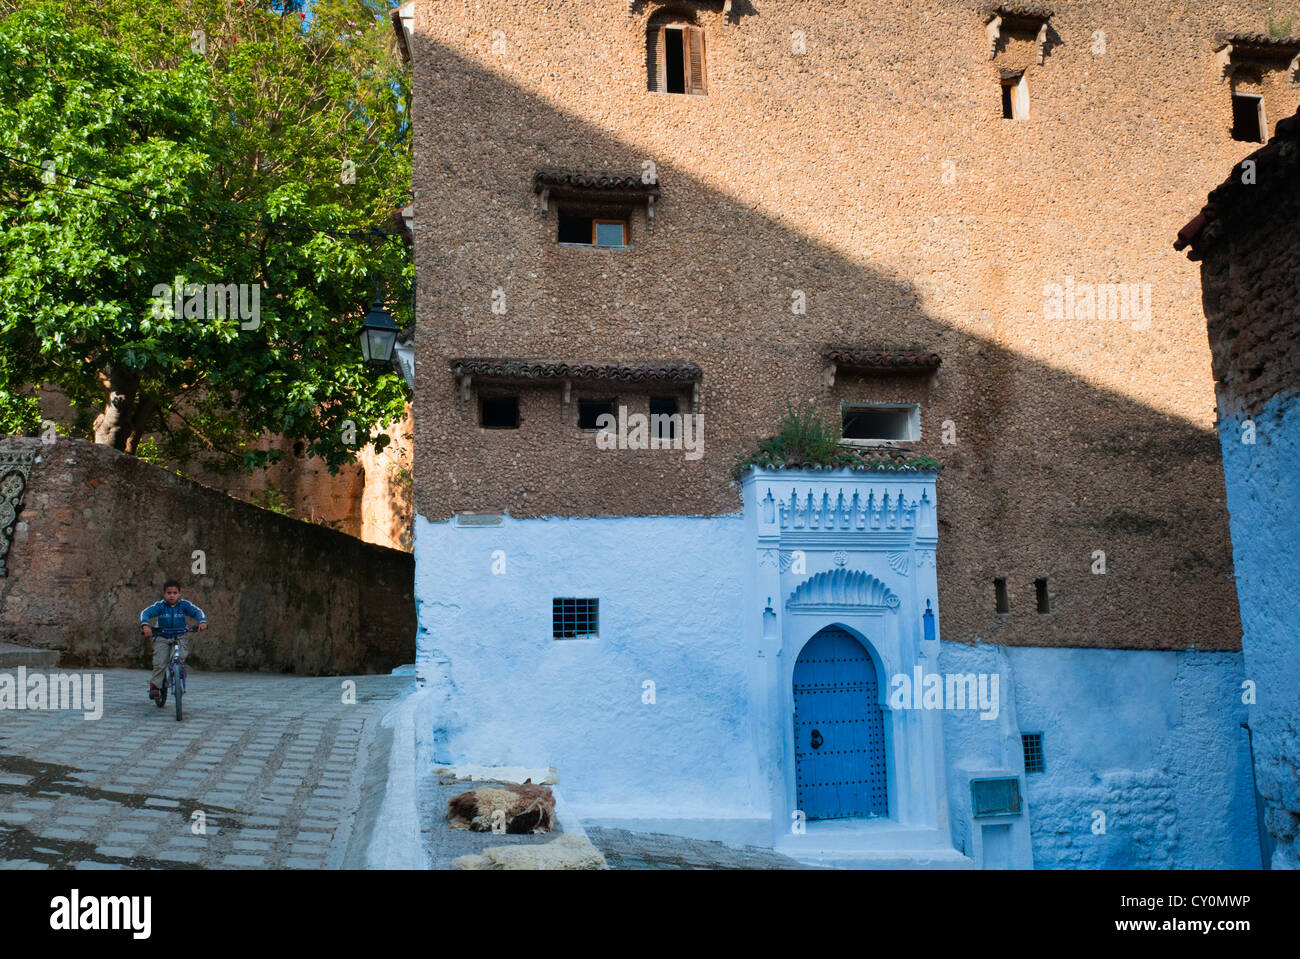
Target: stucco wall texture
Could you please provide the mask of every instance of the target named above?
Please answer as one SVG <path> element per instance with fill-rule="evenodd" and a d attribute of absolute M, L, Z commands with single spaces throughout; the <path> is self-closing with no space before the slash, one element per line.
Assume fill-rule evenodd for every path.
<path fill-rule="evenodd" d="M 104 446 L 62 438 L 52 444 L 12 437 L 3 440 L 5 447 L 34 450 L 40 461 L 33 464 L 8 559 L 8 576 L 0 579 L 0 640 L 60 651 L 62 666 L 145 666 L 151 649 L 139 634 L 140 609 L 161 598 L 163 581 L 172 578 L 182 583 L 182 594 L 204 610 L 212 626 L 191 638 L 190 661 L 201 669 L 289 672 L 316 675 L 386 672 L 413 659 L 416 622 L 412 595 L 413 559 L 409 553 L 368 544 L 347 535 L 260 509 Z"/>
<path fill-rule="evenodd" d="M 1295 118 L 1268 148 L 1269 161 L 1260 160 L 1256 184 L 1240 184 L 1241 167 L 1232 170 L 1238 185 L 1217 193 L 1215 235 L 1193 247 L 1202 260 L 1204 299 L 1220 412 L 1218 427 L 1224 465 L 1237 589 L 1242 616 L 1245 677 L 1256 685 L 1248 719 L 1253 733 L 1257 786 L 1265 804 L 1264 822 L 1275 844 L 1272 861 L 1277 868 L 1300 868 L 1300 589 L 1300 343 L 1300 312 L 1296 297 L 1300 263 L 1300 118 Z"/>
<path fill-rule="evenodd" d="M 418 520 L 416 549 L 420 626 L 416 669 L 435 698 L 431 736 L 434 762 L 559 768 L 568 799 L 585 819 L 655 822 L 657 830 L 673 832 L 709 824 L 700 834 L 716 837 L 753 824 L 744 841 L 759 841 L 773 812 L 755 742 L 755 721 L 782 733 L 789 714 L 749 708 L 752 662 L 744 655 L 737 625 L 743 620 L 744 523 L 736 517 L 506 518 L 499 527 L 470 528 Z M 1243 669 L 1240 653 L 1014 648 L 941 642 L 938 661 L 926 670 L 999 674 L 999 715 L 990 721 L 969 710 L 943 711 L 944 753 L 954 846 L 971 855 L 968 770 L 1000 769 L 1022 778 L 1036 867 L 1258 867 L 1259 853 L 1240 690 Z M 600 640 L 552 640 L 550 598 L 555 596 L 600 596 Z M 1046 773 L 1025 776 L 1020 732 L 1043 732 Z M 1106 833 L 1092 833 L 1094 810 L 1107 814 Z"/>
<path fill-rule="evenodd" d="M 1032 649 L 943 642 L 938 667 L 944 673 L 996 673 L 1000 675 L 1001 709 L 997 722 L 982 720 L 977 713 L 956 710 L 944 714 L 945 758 L 950 767 L 948 786 L 955 844 L 972 855 L 969 785 L 960 771 L 1004 769 L 1021 778 L 1035 868 L 1257 868 L 1261 864 L 1246 733 L 1238 725 L 1247 715 L 1239 697 L 1243 668 L 1241 654 L 1080 649 Z M 1026 774 L 1021 733 L 1042 733 L 1044 772 Z"/>
<path fill-rule="evenodd" d="M 508 510 L 513 516 L 735 513 L 740 500 L 727 474 L 740 454 L 773 431 L 788 399 L 815 397 L 832 414 L 843 399 L 920 402 L 921 440 L 908 447 L 941 459 L 939 582 L 948 638 L 1018 645 L 1239 649 L 1211 376 L 1194 267 L 1168 248 L 1189 207 L 1243 151 L 1231 137 L 1230 84 L 1220 83 L 1213 50 L 1216 31 L 1263 31 L 1268 3 L 1245 0 L 1226 7 L 1183 0 L 1057 3 L 1045 63 L 1037 65 L 1030 36 L 1012 36 L 991 61 L 983 17 L 971 2 L 740 3 L 726 20 L 716 2 L 681 5 L 707 31 L 708 96 L 647 92 L 645 24 L 663 4 L 589 0 L 534 4 L 420 0 L 415 6 L 414 72 L 417 316 L 416 512 L 434 521 L 458 511 Z M 468 356 L 621 362 L 672 360 L 699 364 L 706 453 L 696 462 L 670 451 L 598 451 L 557 388 L 521 390 L 519 430 L 480 430 L 475 399 L 463 408 L 448 360 Z M 631 212 L 629 250 L 559 247 L 555 203 L 542 215 L 531 177 L 543 167 L 642 171 L 651 161 L 662 188 L 650 234 L 643 208 Z M 933 377 L 840 375 L 824 390 L 821 348 L 826 344 L 933 349 L 944 361 Z M 1150 328 L 1120 316 L 1054 318 L 1044 289 L 1105 282 L 1150 288 Z M 1031 108 L 1028 120 L 1002 119 L 1001 70 L 1026 68 Z M 1012 613 L 995 616 L 992 580 L 1007 578 Z M 1034 579 L 1047 577 L 1053 612 L 1035 613 Z M 650 389 L 605 391 L 644 410 Z M 1293 110 L 1297 89 L 1278 88 Z M 956 444 L 940 442 L 949 420 Z"/>

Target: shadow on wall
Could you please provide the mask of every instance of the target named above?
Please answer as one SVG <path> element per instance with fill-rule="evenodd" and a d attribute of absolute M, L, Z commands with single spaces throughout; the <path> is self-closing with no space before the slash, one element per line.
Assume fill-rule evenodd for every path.
<path fill-rule="evenodd" d="M 1214 432 L 1168 410 L 1208 408 L 1209 366 L 1186 356 L 1205 336 L 1183 305 L 1186 269 L 1168 249 L 1166 222 L 1185 216 L 1168 199 L 1184 186 L 1154 175 L 1117 200 L 1111 175 L 1078 179 L 1076 224 L 1046 212 L 1060 193 L 1059 169 L 1024 167 L 1016 190 L 999 199 L 972 173 L 968 209 L 953 210 L 954 195 L 900 176 L 887 188 L 846 166 L 840 178 L 778 168 L 761 130 L 717 148 L 741 155 L 725 192 L 693 167 L 729 163 L 732 158 L 681 145 L 711 121 L 709 98 L 656 97 L 628 82 L 629 110 L 646 110 L 641 143 L 611 135 L 626 116 L 598 127 L 421 31 L 415 38 L 416 103 L 416 188 L 439 199 L 418 208 L 416 251 L 423 327 L 438 333 L 417 340 L 426 373 L 416 400 L 417 512 L 436 523 L 457 509 L 508 509 L 513 516 L 735 513 L 741 505 L 727 474 L 740 455 L 773 431 L 788 399 L 814 393 L 831 416 L 845 399 L 920 402 L 923 438 L 911 448 L 940 459 L 938 585 L 945 639 L 1021 645 L 1237 650 L 1240 638 L 1219 453 Z M 447 359 L 456 356 L 537 357 L 555 361 L 668 359 L 698 364 L 704 371 L 701 408 L 709 422 L 704 458 L 693 465 L 651 450 L 592 457 L 589 438 L 572 427 L 558 398 L 538 401 L 521 430 L 478 430 L 473 405 L 464 410 Z M 652 157 L 663 192 L 649 235 L 642 211 L 633 212 L 632 248 L 613 251 L 561 247 L 555 240 L 555 204 L 544 216 L 531 189 L 532 170 L 550 168 L 638 170 Z M 1150 329 L 1137 332 L 1126 319 L 1056 319 L 1044 304 L 1044 283 L 1127 276 L 1131 261 L 1163 270 Z M 931 378 L 840 375 L 826 388 L 820 349 L 834 343 L 868 346 L 914 346 L 942 354 L 941 369 Z M 1150 377 L 1164 374 L 1173 400 L 1161 410 L 1007 344 L 1063 341 L 1075 348 L 1053 354 L 1095 370 L 1125 364 L 1140 395 L 1162 396 Z M 841 232 L 828 239 L 795 227 L 800 207 L 828 194 L 843 205 Z M 1038 156 L 1062 130 L 1019 127 L 1004 151 Z M 1010 584 L 1010 615 L 995 614 L 993 579 Z M 1035 579 L 1047 579 L 1051 612 L 1038 613 Z M 1143 363 L 1162 352 L 1179 354 L 1172 372 Z M 789 216 L 760 212 L 787 188 Z M 836 132 L 809 119 L 808 148 Z M 490 314 L 494 289 L 508 297 L 509 317 Z M 617 115 L 620 99 L 603 88 L 592 95 Z M 806 313 L 790 311 L 793 290 L 806 291 Z M 858 144 L 861 164 L 887 163 Z M 475 172 L 446 152 L 459 143 Z M 940 442 L 949 421 L 958 442 Z"/>
<path fill-rule="evenodd" d="M 327 675 L 385 672 L 414 659 L 413 559 L 410 554 L 365 543 L 342 533 L 267 512 L 101 445 L 61 438 L 52 445 L 13 436 L 0 441 L 6 450 L 28 450 L 40 459 L 31 468 L 8 559 L 8 576 L 0 580 L 0 640 L 60 651 L 63 666 L 146 666 L 151 653 L 137 626 L 140 611 L 161 597 L 163 582 L 172 577 L 182 583 L 182 595 L 204 609 L 212 626 L 204 633 L 191 635 L 191 661 L 197 668 Z"/>

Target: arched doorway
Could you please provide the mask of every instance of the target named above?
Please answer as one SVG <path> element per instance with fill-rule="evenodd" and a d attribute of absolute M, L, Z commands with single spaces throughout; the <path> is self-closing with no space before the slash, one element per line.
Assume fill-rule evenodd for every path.
<path fill-rule="evenodd" d="M 888 805 L 884 726 L 875 665 L 863 644 L 841 627 L 829 626 L 814 635 L 799 654 L 793 673 L 796 794 L 797 803 L 807 819 L 859 818 L 888 815 Z"/>

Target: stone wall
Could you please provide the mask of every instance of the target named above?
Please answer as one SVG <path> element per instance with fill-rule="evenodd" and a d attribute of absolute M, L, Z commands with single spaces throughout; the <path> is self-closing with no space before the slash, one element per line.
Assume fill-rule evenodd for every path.
<path fill-rule="evenodd" d="M 1244 182 L 1245 167 L 1238 164 L 1179 243 L 1192 245 L 1191 258 L 1202 260 L 1203 299 L 1212 351 L 1219 407 L 1218 428 L 1227 487 L 1237 591 L 1241 610 L 1246 678 L 1252 685 L 1240 693 L 1247 702 L 1254 743 L 1256 782 L 1265 805 L 1264 822 L 1275 846 L 1272 861 L 1275 868 L 1300 868 L 1300 625 L 1300 403 L 1300 309 L 1297 298 L 1300 268 L 1300 122 L 1299 116 L 1281 122 L 1276 139 L 1251 157 L 1254 183 Z"/>
<path fill-rule="evenodd" d="M 381 453 L 368 446 L 354 462 L 332 475 L 321 459 L 302 456 L 302 446 L 287 437 L 265 434 L 256 445 L 259 450 L 278 449 L 283 456 L 279 464 L 249 472 L 243 469 L 221 470 L 202 463 L 202 456 L 184 464 L 168 463 L 196 482 L 258 506 L 278 508 L 294 518 L 321 524 L 378 545 L 409 551 L 412 545 L 411 527 L 413 514 L 412 469 L 412 425 L 409 405 L 404 419 L 385 430 L 391 441 Z M 58 424 L 75 424 L 79 412 L 59 389 L 46 385 L 38 391 L 42 417 Z"/>
<path fill-rule="evenodd" d="M 508 510 L 513 516 L 726 515 L 739 507 L 729 471 L 741 454 L 773 430 L 788 401 L 811 396 L 832 416 L 844 400 L 920 403 L 921 440 L 905 446 L 941 460 L 939 584 L 949 639 L 1017 645 L 1236 650 L 1240 638 L 1208 363 L 1194 269 L 1166 244 L 1184 216 L 1170 198 L 1198 195 L 1242 150 L 1231 138 L 1231 90 L 1213 56 L 1216 32 L 1264 30 L 1268 3 L 1243 0 L 1227 8 L 1185 0 L 1161 0 L 1139 16 L 1122 0 L 1064 5 L 1052 18 L 1050 47 L 1038 64 L 1031 37 L 1009 36 L 992 60 L 979 6 L 963 0 L 909 0 L 808 5 L 681 3 L 708 33 L 708 96 L 662 95 L 646 90 L 646 22 L 663 4 L 584 0 L 549 5 L 444 0 L 416 5 L 413 46 L 416 193 L 415 250 L 420 297 L 415 441 L 417 513 L 437 522 L 457 511 Z M 554 362 L 691 362 L 703 371 L 704 458 L 659 451 L 599 451 L 558 388 L 520 388 L 520 429 L 480 429 L 474 389 L 465 405 L 449 360 L 462 357 L 536 358 Z M 556 168 L 642 172 L 649 161 L 661 187 L 651 233 L 644 209 L 632 210 L 628 249 L 571 248 L 557 244 L 556 201 L 545 214 L 532 187 L 535 171 Z M 935 350 L 943 364 L 933 376 L 825 375 L 825 344 Z M 1150 320 L 1091 305 L 1082 290 L 1104 283 L 1136 288 Z M 1004 69 L 1026 69 L 1030 118 L 1003 120 L 999 83 Z M 610 396 L 643 413 L 653 389 L 573 384 L 573 398 Z M 1012 612 L 996 615 L 993 580 L 1006 578 Z M 1300 89 L 1280 86 L 1269 116 L 1300 101 Z M 1035 579 L 1047 579 L 1051 613 L 1036 612 Z"/>
<path fill-rule="evenodd" d="M 35 455 L 13 530 L 6 577 L 0 579 L 0 640 L 59 651 L 66 666 L 145 666 L 148 653 L 138 627 L 139 610 L 160 598 L 164 580 L 172 577 L 182 583 L 182 595 L 204 609 L 212 626 L 193 638 L 191 658 L 197 668 L 329 674 L 381 673 L 414 660 L 413 560 L 410 554 L 368 544 L 346 534 L 265 511 L 103 446 L 61 438 L 49 446 L 34 438 L 0 440 L 0 449 L 11 456 L 25 451 Z M 20 491 L 18 480 L 5 480 L 7 493 Z"/>

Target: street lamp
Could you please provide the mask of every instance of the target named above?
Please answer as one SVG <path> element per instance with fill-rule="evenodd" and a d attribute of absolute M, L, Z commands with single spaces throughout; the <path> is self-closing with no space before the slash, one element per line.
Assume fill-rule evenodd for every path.
<path fill-rule="evenodd" d="M 369 366 L 384 368 L 390 368 L 392 363 L 395 341 L 399 331 L 394 322 L 391 313 L 385 308 L 377 289 L 376 298 L 362 325 L 359 335 L 359 340 L 364 361 Z"/>

